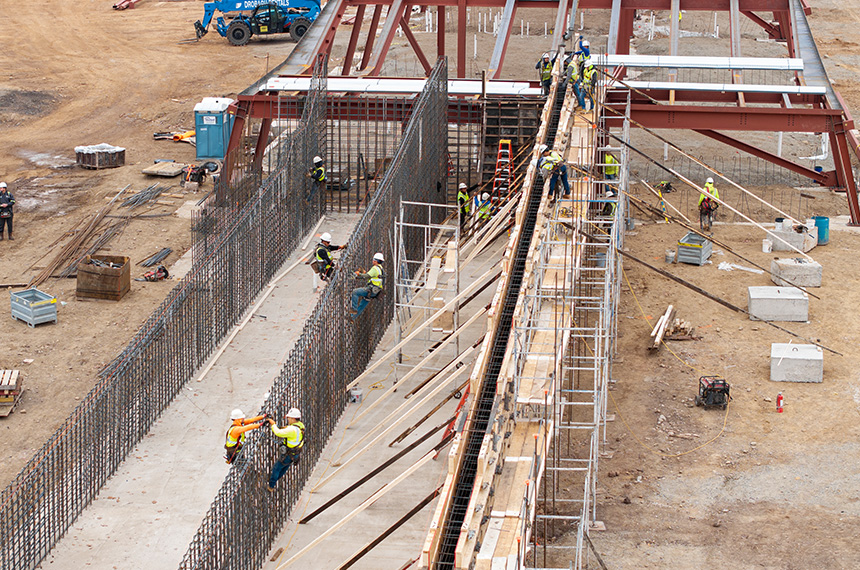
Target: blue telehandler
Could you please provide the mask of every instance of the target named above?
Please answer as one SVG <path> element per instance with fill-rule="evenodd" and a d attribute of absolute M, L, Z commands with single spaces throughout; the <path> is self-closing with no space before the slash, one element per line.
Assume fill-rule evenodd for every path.
<path fill-rule="evenodd" d="M 321 10 L 320 0 L 273 0 L 269 2 L 261 2 L 261 0 L 218 0 L 211 2 L 206 2 L 204 6 L 204 18 L 195 22 L 197 40 L 205 35 L 216 11 L 228 15 L 229 23 L 221 16 L 216 17 L 215 27 L 220 35 L 227 38 L 232 45 L 239 46 L 246 45 L 253 35 L 289 33 L 294 41 L 298 41 L 304 34 L 318 16 Z"/>

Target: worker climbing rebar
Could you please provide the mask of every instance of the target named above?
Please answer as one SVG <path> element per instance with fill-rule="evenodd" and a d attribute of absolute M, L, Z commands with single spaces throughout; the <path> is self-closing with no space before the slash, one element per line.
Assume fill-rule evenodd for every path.
<path fill-rule="evenodd" d="M 313 159 L 313 166 L 308 171 L 305 176 L 312 179 L 313 183 L 313 186 L 307 199 L 308 203 L 313 197 L 316 190 L 324 187 L 326 183 L 326 172 L 323 158 L 316 156 Z"/>
<path fill-rule="evenodd" d="M 279 427 L 273 418 L 267 418 L 272 433 L 281 440 L 279 448 L 279 458 L 272 467 L 268 483 L 268 491 L 273 492 L 278 481 L 293 463 L 298 463 L 301 450 L 304 444 L 304 437 L 305 427 L 301 420 L 301 411 L 297 408 L 290 408 L 286 415 L 287 425 L 283 427 Z"/>
<path fill-rule="evenodd" d="M 246 438 L 246 433 L 262 426 L 266 418 L 265 414 L 250 418 L 246 418 L 242 410 L 237 408 L 231 412 L 232 425 L 228 429 L 226 434 L 225 451 L 226 449 L 225 459 L 228 464 L 232 464 L 242 449 Z"/>
<path fill-rule="evenodd" d="M 719 200 L 719 195 L 718 191 L 714 186 L 714 181 L 712 177 L 708 177 L 703 189 L 700 193 L 698 204 L 700 223 L 700 229 L 704 231 L 710 231 L 714 220 L 714 214 L 719 205 L 714 199 Z"/>
<path fill-rule="evenodd" d="M 373 266 L 366 272 L 359 270 L 355 270 L 355 277 L 368 280 L 366 286 L 354 289 L 351 296 L 351 306 L 349 311 L 352 319 L 356 319 L 365 309 L 369 303 L 369 299 L 375 298 L 384 290 L 384 272 L 382 266 L 384 259 L 382 252 L 377 252 L 373 257 Z"/>
<path fill-rule="evenodd" d="M 318 274 L 323 281 L 328 281 L 331 277 L 335 269 L 335 261 L 329 253 L 340 250 L 345 249 L 347 245 L 335 245 L 331 244 L 332 235 L 325 231 L 320 237 L 320 241 L 315 250 L 315 259 L 311 266 Z"/>

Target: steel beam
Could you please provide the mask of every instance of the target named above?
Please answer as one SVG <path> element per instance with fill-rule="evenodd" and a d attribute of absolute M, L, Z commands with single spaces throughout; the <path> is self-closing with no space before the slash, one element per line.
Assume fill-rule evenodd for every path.
<path fill-rule="evenodd" d="M 763 150 L 760 148 L 738 140 L 713 130 L 696 130 L 698 133 L 742 151 L 797 173 L 825 186 L 836 186 L 838 182 L 836 170 L 827 173 L 819 172 L 788 160 Z"/>
<path fill-rule="evenodd" d="M 230 108 L 233 110 L 234 119 L 221 174 L 221 181 L 230 181 L 232 173 L 233 166 L 237 159 L 233 154 L 240 148 L 246 122 L 250 114 L 250 110 L 253 105 L 248 96 L 239 95 L 239 100 L 232 104 Z M 216 186 L 217 190 L 216 197 L 217 203 L 221 204 L 225 202 L 226 196 L 225 191 L 228 184 L 221 183 Z"/>
<path fill-rule="evenodd" d="M 617 48 L 619 36 L 619 29 L 621 22 L 621 4 L 622 0 L 612 0 L 609 27 L 607 47 L 607 54 L 613 55 L 617 53 Z"/>
<path fill-rule="evenodd" d="M 510 35 L 512 23 L 516 12 L 516 0 L 506 0 L 505 6 L 498 31 L 498 35 L 488 69 L 488 77 L 492 79 L 497 79 L 500 77 L 506 51 Z M 562 5 L 565 4 L 566 0 L 559 1 L 560 11 Z"/>
<path fill-rule="evenodd" d="M 836 121 L 841 120 L 842 112 L 838 110 L 826 109 L 815 109 L 747 107 L 713 107 L 678 105 L 662 105 L 632 104 L 630 117 L 647 128 L 664 129 L 712 130 L 778 132 L 832 132 Z M 619 116 L 607 115 L 606 119 L 608 126 L 621 127 L 624 120 Z M 611 104 L 611 106 L 623 116 L 625 106 L 618 104 Z"/>
<path fill-rule="evenodd" d="M 771 12 L 791 10 L 789 0 L 739 0 L 739 11 Z M 730 0 L 681 0 L 680 9 L 687 11 L 704 11 L 709 12 L 718 11 L 729 12 Z M 426 5 L 435 6 L 460 7 L 461 3 L 469 7 L 503 8 L 506 0 L 432 0 Z M 671 10 L 671 0 L 622 0 L 621 8 L 626 9 L 664 11 Z M 517 0 L 517 8 L 533 8 L 558 10 L 558 0 Z M 589 9 L 610 10 L 612 6 L 612 0 L 580 0 L 577 8 L 582 10 Z M 348 0 L 350 5 L 356 6 L 361 4 L 390 6 L 395 0 Z"/>
<path fill-rule="evenodd" d="M 375 5 L 373 16 L 372 16 L 367 38 L 366 39 L 365 48 L 359 70 L 364 70 L 368 66 L 373 49 L 373 45 L 378 27 L 383 7 L 382 5 Z"/>
<path fill-rule="evenodd" d="M 437 57 L 445 57 L 445 37 L 446 13 L 446 8 L 443 6 L 437 6 Z"/>
<path fill-rule="evenodd" d="M 816 107 L 822 107 L 824 103 L 824 96 L 818 95 L 775 93 L 760 92 L 762 93 L 748 92 L 744 94 L 747 103 L 766 104 L 784 106 L 785 97 L 793 105 L 810 105 Z M 675 99 L 677 102 L 731 104 L 736 100 L 736 93 L 713 91 L 675 91 Z M 669 102 L 669 89 L 638 89 L 643 93 L 631 92 L 631 102 L 643 104 L 650 101 L 649 97 L 661 102 Z M 618 90 L 610 90 L 607 94 L 607 102 L 622 104 L 627 100 L 626 91 Z"/>
<path fill-rule="evenodd" d="M 779 27 L 768 22 L 753 12 L 749 11 L 742 11 L 741 13 L 761 27 L 768 33 L 770 39 L 779 40 L 784 40 L 783 34 Z M 776 13 L 774 13 L 774 17 L 776 17 Z"/>
<path fill-rule="evenodd" d="M 386 56 L 394 37 L 397 28 L 407 6 L 404 0 L 395 0 L 389 8 L 386 19 L 379 37 L 374 45 L 373 51 L 369 65 L 371 69 L 368 75 L 379 75 Z"/>
<path fill-rule="evenodd" d="M 563 37 L 565 33 L 565 22 L 567 19 L 567 11 L 570 4 L 570 0 L 560 0 L 558 3 L 558 7 L 553 31 L 552 46 L 551 51 L 557 53 L 560 47 L 564 42 Z M 508 0 L 514 3 L 516 2 L 512 0 Z M 508 2 L 506 2 L 506 11 L 507 7 Z"/>
<path fill-rule="evenodd" d="M 415 52 L 416 55 L 423 67 L 426 75 L 429 75 L 432 70 L 432 67 L 424 54 L 413 33 L 409 26 L 408 20 L 405 14 L 400 21 L 400 25 L 407 40 Z M 407 13 L 411 13 L 411 7 L 407 6 Z"/>
<path fill-rule="evenodd" d="M 366 8 L 365 4 L 358 6 L 351 33 L 342 69 L 341 75 L 348 76 L 352 67 L 352 62 L 363 22 L 364 15 Z"/>
<path fill-rule="evenodd" d="M 860 207 L 858 203 L 857 188 L 852 169 L 846 132 L 850 127 L 843 121 L 841 115 L 835 122 L 834 128 L 830 133 L 831 148 L 839 186 L 846 191 L 851 219 L 851 225 L 855 226 L 860 225 Z"/>
<path fill-rule="evenodd" d="M 467 16 L 467 8 L 468 4 L 467 0 L 457 0 L 458 16 L 458 20 L 457 33 L 458 37 L 457 46 L 457 78 L 465 78 L 466 58 L 466 38 Z"/>

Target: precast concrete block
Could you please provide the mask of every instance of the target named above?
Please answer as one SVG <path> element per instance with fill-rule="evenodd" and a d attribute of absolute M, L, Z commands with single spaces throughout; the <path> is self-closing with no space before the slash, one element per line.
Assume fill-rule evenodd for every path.
<path fill-rule="evenodd" d="M 748 288 L 748 311 L 752 320 L 801 322 L 806 322 L 808 318 L 808 295 L 804 292 L 793 287 L 780 287 L 759 286 Z"/>
<path fill-rule="evenodd" d="M 792 246 L 805 253 L 812 249 L 817 245 L 818 239 L 818 227 L 812 226 L 799 233 L 792 229 L 786 230 L 773 229 L 767 232 L 767 237 L 772 243 L 772 247 L 773 251 L 793 251 Z"/>
<path fill-rule="evenodd" d="M 771 350 L 771 368 L 770 377 L 771 381 L 784 382 L 819 383 L 823 382 L 823 352 L 820 347 L 813 345 L 802 345 L 782 343 L 773 343 Z"/>
<path fill-rule="evenodd" d="M 788 286 L 792 285 L 804 287 L 820 287 L 822 282 L 822 266 L 818 262 L 812 261 L 802 258 L 787 258 L 783 259 L 774 259 L 771 263 L 771 279 L 777 286 Z"/>

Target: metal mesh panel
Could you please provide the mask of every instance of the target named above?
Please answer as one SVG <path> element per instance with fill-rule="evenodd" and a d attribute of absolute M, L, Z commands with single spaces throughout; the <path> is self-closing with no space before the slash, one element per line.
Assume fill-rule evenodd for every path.
<path fill-rule="evenodd" d="M 305 109 L 306 128 L 290 137 L 290 150 L 277 172 L 251 194 L 246 190 L 260 178 L 247 169 L 231 196 L 248 198 L 244 203 L 238 199 L 216 207 L 213 199 L 194 219 L 197 236 L 193 267 L 143 325 L 124 351 L 101 371 L 97 384 L 48 442 L 36 454 L 4 491 L 0 512 L 0 569 L 33 569 L 62 536 L 181 389 L 208 356 L 319 217 L 322 201 L 296 199 L 309 185 L 303 174 L 313 155 L 324 151 L 325 85 L 325 61 L 316 68 L 315 85 Z"/>
<path fill-rule="evenodd" d="M 346 405 L 345 386 L 364 369 L 393 316 L 394 304 L 394 283 L 392 270 L 394 221 L 401 199 L 444 204 L 447 167 L 445 152 L 447 141 L 447 63 L 440 59 L 415 105 L 401 143 L 375 192 L 369 197 L 366 211 L 355 229 L 333 279 L 324 292 L 296 343 L 263 408 L 284 426 L 286 409 L 294 406 L 301 409 L 305 426 L 305 442 L 300 462 L 291 466 L 272 494 L 266 490 L 270 470 L 277 457 L 277 440 L 266 430 L 251 431 L 242 453 L 230 472 L 191 544 L 181 565 L 181 569 L 251 569 L 259 566 L 287 518 Z M 384 291 L 354 322 L 348 313 L 351 290 L 358 284 L 351 276 L 356 269 L 366 269 L 376 251 L 381 251 L 387 259 Z M 413 247 L 421 248 L 421 240 L 416 240 Z"/>

